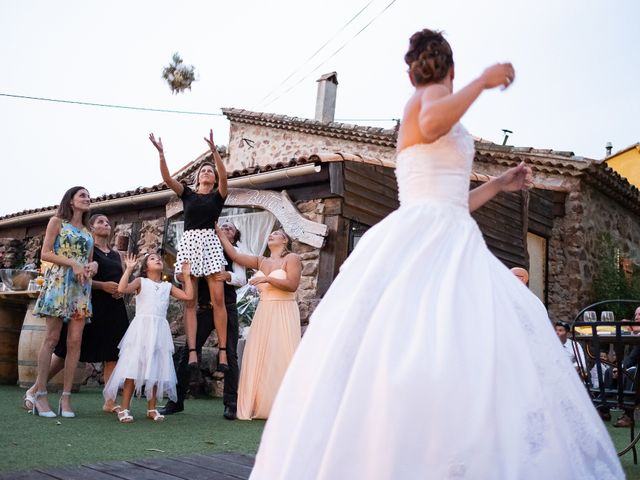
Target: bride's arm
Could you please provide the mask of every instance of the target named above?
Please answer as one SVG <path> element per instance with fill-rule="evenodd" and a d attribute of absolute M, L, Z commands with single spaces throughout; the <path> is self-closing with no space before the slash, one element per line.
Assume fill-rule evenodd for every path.
<path fill-rule="evenodd" d="M 481 76 L 474 80 L 465 87 L 455 93 L 451 93 L 447 87 L 441 84 L 434 84 L 427 87 L 424 92 L 421 99 L 421 107 L 419 115 L 419 127 L 425 143 L 431 143 L 447 133 L 461 118 L 472 104 L 485 89 L 490 89 L 502 85 L 506 87 L 512 82 L 515 74 L 511 63 L 493 65 L 485 70 Z"/>
<path fill-rule="evenodd" d="M 469 196 L 469 210 L 472 212 L 479 208 L 501 192 L 509 192 L 532 188 L 533 185 L 531 168 L 522 163 L 506 171 L 499 176 L 492 179 L 480 186 L 470 191 Z"/>

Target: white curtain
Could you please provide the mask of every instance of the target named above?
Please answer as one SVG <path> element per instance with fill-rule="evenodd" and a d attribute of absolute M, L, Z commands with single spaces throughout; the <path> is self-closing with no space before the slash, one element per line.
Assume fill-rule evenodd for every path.
<path fill-rule="evenodd" d="M 268 236 L 271 233 L 276 222 L 276 217 L 271 213 L 267 211 L 241 213 L 235 209 L 230 209 L 222 214 L 217 224 L 221 224 L 227 221 L 232 222 L 241 233 L 241 240 L 238 245 L 239 249 L 253 255 L 263 255 L 267 246 Z"/>

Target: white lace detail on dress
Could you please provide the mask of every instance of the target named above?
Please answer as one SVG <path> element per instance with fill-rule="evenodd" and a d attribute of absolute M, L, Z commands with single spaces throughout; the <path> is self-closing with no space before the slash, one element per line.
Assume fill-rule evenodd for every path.
<path fill-rule="evenodd" d="M 468 205 L 469 180 L 475 151 L 473 138 L 459 122 L 447 134 L 430 144 L 417 144 L 406 148 L 397 154 L 396 165 L 396 176 L 398 180 L 400 202 L 403 206 L 418 202 L 429 200 L 435 200 L 465 207 Z"/>

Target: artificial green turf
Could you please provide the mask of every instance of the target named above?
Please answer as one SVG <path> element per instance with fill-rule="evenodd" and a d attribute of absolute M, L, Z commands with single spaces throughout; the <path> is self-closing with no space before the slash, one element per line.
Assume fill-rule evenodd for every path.
<path fill-rule="evenodd" d="M 255 455 L 265 421 L 230 421 L 222 418 L 223 406 L 221 399 L 196 399 L 185 401 L 185 411 L 167 417 L 164 423 L 155 423 L 145 418 L 146 402 L 144 398 L 132 400 L 131 410 L 135 420 L 132 424 L 120 424 L 114 414 L 107 414 L 101 411 L 103 400 L 100 390 L 83 387 L 79 393 L 72 395 L 73 408 L 78 416 L 72 419 L 35 417 L 29 414 L 21 407 L 24 390 L 17 387 L 0 385 L 0 471 L 13 471 L 60 466 L 87 464 L 106 461 L 189 455 L 194 453 L 233 452 Z M 50 406 L 57 409 L 58 394 L 51 393 L 49 398 Z"/>
<path fill-rule="evenodd" d="M 131 424 L 120 424 L 114 415 L 103 413 L 100 409 L 103 401 L 100 390 L 83 387 L 80 392 L 72 396 L 73 405 L 78 417 L 73 419 L 63 419 L 59 417 L 52 419 L 34 417 L 26 413 L 20 406 L 24 390 L 17 387 L 0 386 L 0 471 L 13 471 L 60 466 L 87 464 L 106 461 L 189 455 L 195 453 L 205 453 L 229 451 L 252 455 L 256 452 L 265 421 L 229 421 L 222 418 L 223 405 L 220 399 L 199 399 L 187 400 L 184 412 L 167 417 L 165 422 L 156 424 L 145 418 L 146 404 L 145 399 L 135 399 L 132 403 L 132 413 L 136 420 Z M 628 480 L 640 480 L 640 465 L 633 465 L 632 453 L 621 458 Z M 629 442 L 629 429 L 615 429 L 608 423 L 608 429 L 617 449 Z M 53 408 L 60 395 L 51 393 L 50 404 Z M 571 453 L 567 452 L 567 461 L 571 461 Z M 614 421 L 618 416 L 613 412 Z"/>
<path fill-rule="evenodd" d="M 612 410 L 612 423 L 607 422 L 606 425 L 617 451 L 620 450 L 630 443 L 630 430 L 627 428 L 614 428 L 612 425 L 622 413 L 621 411 L 616 411 Z M 638 448 L 638 465 L 633 465 L 633 453 L 629 452 L 622 457 L 620 459 L 628 480 L 640 480 L 640 441 L 637 446 Z M 636 436 L 638 433 L 638 429 L 635 430 Z"/>

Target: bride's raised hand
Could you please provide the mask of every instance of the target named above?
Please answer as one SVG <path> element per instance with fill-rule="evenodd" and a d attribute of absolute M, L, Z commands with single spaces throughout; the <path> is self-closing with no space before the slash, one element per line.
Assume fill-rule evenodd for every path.
<path fill-rule="evenodd" d="M 491 89 L 500 86 L 507 88 L 515 80 L 515 71 L 511 63 L 498 63 L 485 69 L 481 76 L 485 89 Z"/>
<path fill-rule="evenodd" d="M 533 187 L 532 169 L 523 162 L 522 162 L 517 166 L 506 171 L 498 177 L 501 187 L 501 191 L 506 192 L 511 192 L 529 189 Z"/>

